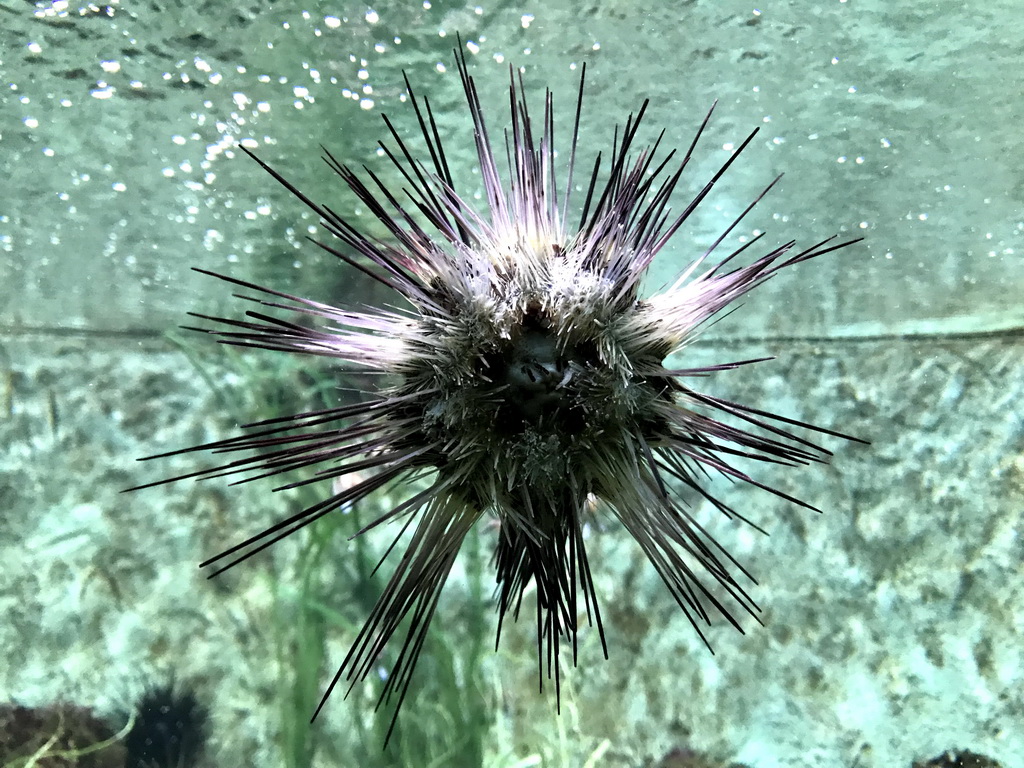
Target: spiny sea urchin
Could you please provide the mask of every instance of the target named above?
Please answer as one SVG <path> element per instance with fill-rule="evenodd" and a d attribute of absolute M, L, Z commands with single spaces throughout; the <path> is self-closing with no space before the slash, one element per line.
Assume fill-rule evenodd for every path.
<path fill-rule="evenodd" d="M 124 741 L 126 751 L 125 768 L 195 768 L 204 751 L 209 729 L 209 712 L 189 688 L 171 683 L 151 686 L 136 703 L 134 722 Z"/>
<path fill-rule="evenodd" d="M 380 145 L 405 182 L 400 192 L 368 169 L 364 180 L 325 150 L 325 161 L 391 235 L 389 243 L 362 233 L 352 221 L 311 200 L 253 155 L 257 162 L 321 218 L 323 226 L 344 245 L 315 244 L 400 294 L 405 307 L 352 311 L 197 269 L 258 294 L 240 296 L 265 308 L 238 320 L 195 315 L 221 327 L 202 330 L 229 344 L 335 358 L 367 371 L 390 374 L 389 382 L 362 402 L 252 424 L 245 435 L 187 449 L 242 454 L 242 458 L 161 482 L 253 472 L 258 477 L 318 466 L 314 477 L 284 487 L 351 476 L 360 479 L 334 486 L 328 497 L 202 564 L 223 571 L 297 530 L 382 488 L 419 479 L 426 485 L 363 530 L 387 521 L 403 521 L 400 537 L 411 527 L 407 549 L 316 711 L 344 675 L 350 685 L 367 676 L 404 619 L 410 623 L 380 700 L 397 694 L 396 717 L 445 581 L 466 534 L 485 513 L 500 521 L 496 557 L 498 614 L 518 616 L 528 584 L 535 585 L 539 667 L 558 684 L 560 647 L 567 642 L 576 658 L 578 601 L 605 641 L 584 541 L 583 524 L 595 504 L 613 514 L 641 546 L 698 633 L 716 611 L 739 629 L 734 613 L 758 609 L 734 575 L 744 568 L 705 531 L 672 488 L 687 487 L 727 516 L 745 519 L 701 486 L 702 475 L 716 473 L 757 486 L 802 506 L 810 506 L 758 481 L 734 465 L 735 457 L 785 465 L 827 461 L 830 452 L 789 430 L 794 427 L 847 436 L 697 391 L 687 383 L 691 378 L 756 362 L 751 360 L 687 369 L 666 366 L 666 357 L 680 349 L 707 320 L 780 270 L 854 243 L 828 239 L 800 251 L 789 242 L 741 266 L 738 259 L 758 238 L 711 262 L 712 256 L 767 189 L 663 293 L 643 299 L 639 283 L 652 260 L 752 140 L 754 130 L 678 214 L 668 204 L 712 113 L 706 115 L 680 162 L 654 145 L 633 149 L 648 102 L 618 130 L 607 163 L 599 153 L 585 179 L 581 209 L 574 184 L 585 75 L 581 73 L 564 186 L 556 169 L 552 96 L 547 92 L 539 125 L 528 110 L 522 79 L 510 73 L 511 129 L 505 135 L 509 178 L 503 179 L 485 123 L 476 84 L 460 51 L 455 54 L 470 113 L 487 205 L 481 212 L 457 191 L 429 100 L 420 101 L 405 81 L 430 162 L 419 161 L 385 116 L 395 146 Z M 282 319 L 274 311 L 293 312 L 301 322 Z M 579 226 L 566 224 L 579 211 Z"/>

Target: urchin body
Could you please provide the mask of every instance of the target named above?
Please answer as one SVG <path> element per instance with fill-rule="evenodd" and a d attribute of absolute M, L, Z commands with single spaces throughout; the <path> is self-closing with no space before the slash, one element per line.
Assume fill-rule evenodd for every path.
<path fill-rule="evenodd" d="M 671 345 L 657 336 L 627 340 L 625 331 L 651 310 L 641 302 L 630 301 L 627 311 L 613 307 L 614 283 L 580 264 L 578 255 L 550 246 L 546 252 L 534 252 L 506 273 L 495 269 L 484 286 L 474 286 L 457 296 L 445 283 L 445 316 L 423 321 L 420 333 L 431 341 L 408 350 L 400 367 L 404 380 L 401 391 L 421 395 L 423 441 L 442 445 L 443 471 L 482 505 L 501 513 L 531 502 L 536 515 L 523 515 L 522 525 L 541 525 L 544 518 L 560 516 L 550 506 L 562 507 L 562 489 L 573 488 L 580 501 L 588 494 L 608 495 L 613 489 L 610 468 L 627 485 L 632 485 L 636 461 L 609 461 L 609 447 L 622 446 L 626 436 L 653 435 L 662 419 L 657 402 L 672 403 L 668 379 L 652 374 Z"/>
<path fill-rule="evenodd" d="M 669 201 L 711 116 L 709 111 L 680 162 L 673 166 L 674 151 L 660 157 L 658 144 L 633 148 L 646 105 L 623 125 L 605 163 L 600 154 L 584 180 L 582 209 L 575 207 L 574 173 L 583 95 L 582 77 L 563 188 L 555 161 L 552 97 L 547 93 L 542 119 L 533 122 L 518 78 L 511 79 L 512 126 L 506 137 L 508 168 L 499 173 L 475 85 L 461 54 L 456 56 L 470 111 L 487 206 L 478 210 L 458 193 L 428 101 L 423 108 L 409 87 L 429 163 L 420 163 L 386 117 L 396 148 L 380 145 L 405 182 L 396 190 L 366 169 L 367 181 L 326 153 L 325 160 L 392 236 L 387 242 L 368 236 L 329 207 L 315 203 L 258 159 L 259 163 L 321 217 L 323 227 L 346 246 L 317 245 L 396 291 L 406 302 L 401 308 L 351 311 L 216 274 L 257 293 L 244 297 L 265 307 L 242 320 L 198 316 L 220 324 L 213 332 L 225 343 L 336 358 L 358 369 L 390 374 L 389 382 L 363 402 L 251 425 L 247 434 L 188 450 L 246 454 L 241 459 L 183 476 L 201 478 L 253 471 L 259 477 L 316 466 L 315 476 L 287 486 L 351 477 L 319 502 L 203 564 L 233 557 L 219 572 L 323 516 L 368 496 L 383 487 L 425 478 L 426 484 L 368 527 L 403 519 L 408 547 L 328 691 L 344 676 L 352 684 L 371 673 L 390 639 L 408 618 L 405 640 L 381 697 L 397 692 L 400 704 L 444 582 L 467 533 L 485 513 L 500 522 L 496 556 L 498 613 L 518 615 L 528 587 L 534 584 L 540 670 L 559 680 L 558 650 L 567 641 L 575 654 L 578 616 L 587 616 L 603 633 L 584 543 L 584 522 L 594 507 L 612 513 L 638 542 L 699 634 L 716 612 L 739 628 L 735 613 L 758 610 L 734 575 L 747 573 L 699 524 L 674 489 L 683 486 L 727 516 L 746 519 L 705 490 L 705 478 L 715 474 L 750 483 L 809 508 L 733 466 L 734 457 L 790 466 L 825 461 L 831 454 L 792 428 L 844 435 L 699 392 L 687 380 L 759 361 L 750 360 L 690 369 L 667 368 L 666 359 L 686 345 L 705 322 L 780 270 L 850 244 L 827 240 L 801 251 L 788 241 L 741 266 L 735 262 L 759 237 L 714 260 L 712 256 L 767 189 L 664 292 L 644 298 L 639 284 L 652 260 L 752 140 L 752 132 L 678 214 L 670 215 Z M 298 314 L 298 322 L 280 318 L 281 311 Z"/>
<path fill-rule="evenodd" d="M 601 499 L 627 514 L 652 489 L 638 487 L 638 463 L 668 427 L 664 410 L 674 408 L 671 380 L 660 371 L 661 358 L 675 345 L 658 333 L 636 334 L 637 326 L 653 330 L 652 306 L 620 293 L 620 285 L 584 263 L 584 253 L 551 242 L 547 247 L 512 243 L 514 257 L 503 263 L 465 253 L 459 263 L 483 281 L 462 283 L 461 293 L 451 289 L 461 281 L 443 280 L 443 316 L 421 321 L 419 332 L 430 342 L 414 345 L 403 357 L 401 395 L 410 394 L 421 431 L 415 442 L 440 446 L 434 459 L 440 478 L 451 484 L 451 494 L 472 511 L 496 514 L 501 524 L 496 560 L 501 612 L 517 605 L 526 584 L 536 584 L 540 627 L 552 653 L 557 654 L 557 636 L 576 637 L 575 583 L 590 591 L 581 531 L 588 500 Z"/>

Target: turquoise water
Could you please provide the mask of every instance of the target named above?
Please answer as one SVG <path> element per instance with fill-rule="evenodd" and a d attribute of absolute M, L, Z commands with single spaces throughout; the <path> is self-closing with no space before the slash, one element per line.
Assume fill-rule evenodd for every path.
<path fill-rule="evenodd" d="M 686 749 L 751 766 L 907 766 L 948 749 L 967 749 L 1020 766 L 1022 546 L 1017 531 L 1024 485 L 1020 335 L 1024 284 L 1019 25 L 1015 3 L 979 4 L 790 3 L 605 3 L 259 5 L 164 8 L 154 3 L 4 5 L 0 139 L 0 394 L 2 538 L 0 699 L 38 707 L 63 699 L 116 719 L 152 680 L 184 680 L 213 711 L 208 760 L 216 765 L 396 765 L 641 766 Z M 503 631 L 502 650 L 494 655 L 489 554 L 495 534 L 481 526 L 442 599 L 442 620 L 419 672 L 423 688 L 406 707 L 406 740 L 381 753 L 371 687 L 332 700 L 308 738 L 302 728 L 380 587 L 362 568 L 391 543 L 388 534 L 349 544 L 352 516 L 207 581 L 196 565 L 275 520 L 301 500 L 219 480 L 165 486 L 125 496 L 119 490 L 195 466 L 188 456 L 157 468 L 135 458 L 233 434 L 238 424 L 329 400 L 337 375 L 325 367 L 300 368 L 270 353 L 238 356 L 176 328 L 188 312 L 239 314 L 227 286 L 188 270 L 198 265 L 329 302 L 379 303 L 389 298 L 305 241 L 317 219 L 235 147 L 242 142 L 312 195 L 364 217 L 320 159 L 320 145 L 353 166 L 386 167 L 376 150 L 386 112 L 404 136 L 417 132 L 401 73 L 432 103 L 455 177 L 470 197 L 479 190 L 470 127 L 451 51 L 460 32 L 496 139 L 507 123 L 507 66 L 518 66 L 538 108 L 546 85 L 555 93 L 556 140 L 568 141 L 580 64 L 588 63 L 580 146 L 587 158 L 611 145 L 614 128 L 649 97 L 646 140 L 685 148 L 713 100 L 719 105 L 678 192 L 682 206 L 755 126 L 754 142 L 660 256 L 648 282 L 654 291 L 700 253 L 778 173 L 786 175 L 732 235 L 734 243 L 766 230 L 766 242 L 811 244 L 836 233 L 866 241 L 772 279 L 687 350 L 687 367 L 775 354 L 777 361 L 709 379 L 708 391 L 872 440 L 867 447 L 832 441 L 832 466 L 767 470 L 763 478 L 823 509 L 821 516 L 745 488 L 715 488 L 772 534 L 767 538 L 706 514 L 720 540 L 757 576 L 762 626 L 747 620 L 744 636 L 718 621 L 709 655 L 634 544 L 612 523 L 593 526 L 590 550 L 611 650 L 605 662 L 595 632 L 584 636 L 577 670 L 565 669 L 561 715 L 550 691 L 537 695 L 530 620 Z"/>

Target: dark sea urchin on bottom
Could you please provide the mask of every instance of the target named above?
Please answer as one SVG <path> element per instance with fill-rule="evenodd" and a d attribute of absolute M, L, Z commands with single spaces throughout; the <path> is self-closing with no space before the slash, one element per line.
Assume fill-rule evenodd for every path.
<path fill-rule="evenodd" d="M 124 741 L 126 752 L 125 768 L 196 768 L 204 750 L 209 731 L 208 712 L 190 689 L 170 683 L 151 687 L 142 696 L 136 705 L 133 724 Z"/>
<path fill-rule="evenodd" d="M 831 452 L 790 430 L 797 428 L 853 440 L 850 436 L 694 390 L 688 381 L 762 360 L 680 369 L 665 364 L 712 317 L 779 271 L 854 243 L 828 239 L 801 250 L 788 242 L 741 266 L 741 259 L 761 235 L 722 257 L 711 257 L 774 182 L 661 294 L 641 298 L 640 281 L 652 260 L 752 140 L 754 130 L 678 214 L 668 204 L 712 113 L 706 115 L 680 161 L 674 151 L 659 156 L 659 143 L 634 149 L 647 102 L 619 128 L 606 161 L 599 153 L 585 177 L 582 209 L 576 204 L 574 182 L 585 73 L 581 74 L 564 186 L 555 170 L 553 97 L 547 92 L 539 125 L 528 110 L 521 78 L 510 74 L 511 128 L 505 132 L 508 180 L 502 181 L 474 82 L 459 51 L 455 54 L 469 108 L 487 205 L 481 212 L 457 191 L 429 100 L 420 101 L 405 81 L 429 160 L 421 162 L 385 116 L 394 145 L 380 147 L 405 181 L 397 190 L 367 168 L 363 179 L 325 150 L 325 161 L 387 231 L 388 241 L 365 234 L 332 208 L 312 201 L 257 158 L 261 166 L 317 214 L 343 247 L 315 241 L 319 247 L 395 291 L 405 302 L 400 308 L 347 310 L 198 269 L 253 293 L 239 297 L 261 306 L 240 320 L 194 315 L 221 326 L 204 330 L 228 344 L 335 358 L 360 371 L 388 374 L 385 384 L 361 402 L 247 425 L 245 435 L 183 450 L 242 455 L 235 460 L 160 482 L 252 472 L 252 479 L 316 466 L 314 476 L 282 487 L 342 479 L 326 498 L 202 564 L 222 572 L 310 523 L 391 485 L 409 484 L 408 498 L 364 529 L 397 520 L 408 546 L 316 711 L 343 677 L 350 688 L 370 674 L 393 635 L 407 622 L 403 644 L 380 697 L 398 712 L 441 591 L 465 536 L 485 513 L 498 518 L 496 597 L 500 619 L 520 612 L 529 585 L 534 585 L 540 671 L 558 685 L 560 649 L 567 643 L 576 662 L 579 607 L 605 640 L 584 540 L 584 523 L 593 508 L 609 511 L 636 540 L 701 638 L 715 612 L 740 629 L 736 615 L 759 610 L 736 577 L 754 580 L 701 526 L 674 488 L 685 487 L 729 518 L 746 519 L 704 488 L 702 480 L 714 474 L 752 484 L 803 507 L 815 508 L 753 478 L 734 464 L 736 458 L 789 466 L 828 461 Z M 565 224 L 579 212 L 577 229 Z"/>

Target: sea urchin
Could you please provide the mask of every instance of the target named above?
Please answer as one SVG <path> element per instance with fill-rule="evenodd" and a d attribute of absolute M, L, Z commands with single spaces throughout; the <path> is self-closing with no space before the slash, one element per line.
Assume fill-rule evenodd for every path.
<path fill-rule="evenodd" d="M 189 449 L 242 455 L 233 461 L 163 481 L 251 472 L 260 477 L 316 466 L 316 475 L 293 485 L 351 477 L 351 482 L 335 484 L 326 498 L 204 563 L 224 570 L 301 528 L 382 488 L 417 480 L 405 500 L 370 525 L 402 520 L 407 549 L 316 711 L 343 676 L 351 685 L 368 675 L 393 634 L 408 620 L 404 643 L 384 686 L 382 702 L 397 694 L 397 714 L 445 580 L 466 535 L 484 514 L 500 524 L 495 559 L 498 614 L 518 616 L 528 586 L 534 584 L 540 670 L 558 684 L 558 651 L 567 643 L 576 659 L 577 617 L 583 615 L 604 635 L 584 540 L 584 522 L 595 507 L 609 511 L 637 541 L 698 633 L 716 612 L 738 628 L 737 613 L 758 611 L 736 576 L 747 572 L 704 530 L 674 489 L 687 488 L 727 516 L 745 519 L 702 487 L 703 475 L 717 474 L 757 486 L 804 507 L 810 506 L 753 478 L 734 464 L 736 458 L 788 465 L 828 461 L 829 451 L 791 431 L 792 427 L 848 436 L 691 389 L 689 379 L 759 361 L 755 359 L 684 370 L 665 364 L 709 319 L 781 270 L 851 244 L 830 238 L 799 251 L 791 241 L 742 265 L 740 258 L 758 238 L 719 258 L 717 249 L 767 189 L 661 294 L 643 298 L 640 281 L 655 256 L 753 139 L 754 130 L 680 212 L 671 213 L 668 203 L 712 114 L 707 114 L 682 158 L 653 145 L 634 148 L 648 102 L 619 129 L 606 162 L 599 153 L 579 189 L 574 186 L 585 72 L 581 76 L 563 184 L 556 169 L 552 96 L 548 91 L 539 123 L 528 110 L 521 77 L 510 73 L 511 128 L 504 134 L 508 177 L 499 169 L 473 77 L 459 51 L 455 54 L 473 125 L 487 207 L 480 211 L 457 189 L 429 100 L 420 101 L 405 80 L 429 161 L 419 161 L 385 116 L 394 145 L 380 147 L 405 181 L 399 192 L 368 169 L 362 178 L 325 150 L 325 161 L 390 234 L 388 242 L 362 233 L 351 220 L 308 198 L 260 160 L 256 161 L 313 211 L 341 245 L 315 241 L 319 247 L 397 292 L 404 305 L 390 310 L 344 309 L 198 269 L 255 293 L 241 297 L 262 306 L 242 320 L 197 316 L 220 326 L 203 330 L 230 344 L 333 358 L 389 377 L 362 402 L 248 425 L 246 434 Z"/>

